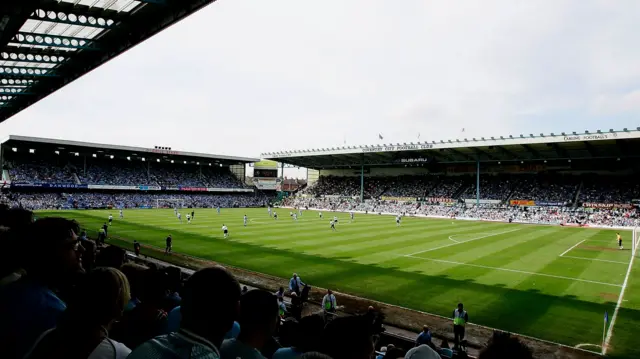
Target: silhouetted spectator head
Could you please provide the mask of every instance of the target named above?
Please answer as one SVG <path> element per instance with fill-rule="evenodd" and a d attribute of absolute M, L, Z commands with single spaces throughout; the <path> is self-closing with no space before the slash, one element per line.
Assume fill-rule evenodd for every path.
<path fill-rule="evenodd" d="M 150 305 L 159 309 L 163 307 L 165 297 L 168 291 L 168 284 L 166 272 L 158 270 L 148 270 L 144 272 L 142 287 L 142 289 L 139 294 L 139 298 L 146 307 Z"/>
<path fill-rule="evenodd" d="M 298 340 L 294 346 L 301 352 L 305 352 L 320 351 L 322 348 L 322 339 L 325 323 L 322 315 L 311 315 L 302 318 L 299 322 L 298 331 L 299 335 Z"/>
<path fill-rule="evenodd" d="M 96 265 L 102 267 L 109 267 L 113 268 L 120 269 L 126 261 L 126 251 L 120 247 L 114 246 L 109 246 L 101 249 L 99 254 L 96 260 Z"/>
<path fill-rule="evenodd" d="M 300 325 L 296 319 L 290 317 L 285 319 L 278 331 L 279 339 L 279 344 L 283 347 L 296 347 L 300 341 L 299 339 L 301 334 L 300 331 Z"/>
<path fill-rule="evenodd" d="M 85 251 L 82 256 L 82 263 L 83 267 L 86 271 L 90 271 L 95 267 L 96 255 L 96 251 L 97 247 L 96 243 L 90 240 L 86 240 L 81 242 L 82 246 L 84 247 Z"/>
<path fill-rule="evenodd" d="M 424 344 L 417 347 L 415 347 L 409 350 L 404 357 L 406 359 L 441 359 L 440 355 L 433 349 L 429 345 Z M 389 353 L 386 354 L 389 355 Z"/>
<path fill-rule="evenodd" d="M 318 352 L 309 352 L 302 354 L 300 357 L 300 359 L 332 359 L 331 357 L 325 354 Z"/>
<path fill-rule="evenodd" d="M 458 306 L 457 306 L 460 311 L 461 311 L 465 308 L 463 308 L 463 303 L 459 303 Z"/>
<path fill-rule="evenodd" d="M 130 286 L 131 296 L 133 298 L 140 298 L 141 293 L 144 285 L 145 274 L 149 269 L 146 267 L 138 264 L 132 263 L 127 263 L 122 266 L 121 270 L 127 278 Z"/>
<path fill-rule="evenodd" d="M 84 276 L 76 290 L 76 294 L 70 302 L 64 316 L 65 318 L 69 318 L 74 322 L 79 322 L 94 326 L 103 326 L 108 328 L 112 322 L 118 319 L 122 316 L 124 309 L 130 298 L 130 288 L 129 283 L 125 275 L 120 271 L 114 268 L 98 267 Z"/>
<path fill-rule="evenodd" d="M 326 327 L 324 333 L 324 341 L 325 348 L 324 352 L 335 359 L 368 359 L 372 357 L 375 349 L 373 326 L 369 318 L 362 316 L 352 316 L 350 317 L 339 317 L 331 321 Z"/>
<path fill-rule="evenodd" d="M 241 328 L 239 339 L 244 342 L 250 337 L 252 342 L 266 342 L 276 331 L 279 315 L 279 306 L 275 294 L 261 290 L 255 289 L 250 291 L 240 297 L 240 313 L 238 322 Z M 260 350 L 262 348 L 255 348 Z"/>
<path fill-rule="evenodd" d="M 219 348 L 225 335 L 231 328 L 238 313 L 240 296 L 240 286 L 236 279 L 223 267 L 217 266 L 199 270 L 190 277 L 185 284 L 181 307 L 181 327 L 191 331 L 211 341 L 215 346 Z"/>
<path fill-rule="evenodd" d="M 447 339 L 445 338 L 443 338 L 440 346 L 442 348 L 450 349 L 450 345 Z"/>
<path fill-rule="evenodd" d="M 532 351 L 515 337 L 498 337 L 494 336 L 494 337 L 486 348 L 482 350 L 477 359 L 509 359 L 513 358 L 524 359 L 533 359 Z"/>
<path fill-rule="evenodd" d="M 12 273 L 20 271 L 22 264 L 19 254 L 26 252 L 20 249 L 21 243 L 27 235 L 26 230 L 33 221 L 33 215 L 31 211 L 26 210 L 19 208 L 10 209 L 5 206 L 0 211 L 0 245 L 3 249 L 0 252 L 0 279 Z M 18 274 L 14 279 L 20 278 Z"/>
<path fill-rule="evenodd" d="M 38 277 L 50 283 L 52 282 L 59 283 L 67 281 L 79 272 L 84 272 L 81 261 L 84 250 L 76 235 L 80 229 L 76 221 L 60 218 L 51 217 L 37 220 L 30 225 L 28 231 L 28 237 L 24 242 L 23 253 L 26 257 L 24 263 L 29 276 Z"/>

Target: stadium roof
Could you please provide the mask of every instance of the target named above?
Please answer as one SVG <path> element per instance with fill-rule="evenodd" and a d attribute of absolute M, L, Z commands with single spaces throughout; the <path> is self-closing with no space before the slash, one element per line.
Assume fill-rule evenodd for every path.
<path fill-rule="evenodd" d="M 312 168 L 336 168 L 354 166 L 359 166 L 363 163 L 368 166 L 378 166 L 434 162 L 445 163 L 458 163 L 516 161 L 536 161 L 585 159 L 640 158 L 640 128 L 633 130 L 624 129 L 620 131 L 615 130 L 578 133 L 577 132 L 556 134 L 524 135 L 517 136 L 446 140 L 414 143 L 382 144 L 359 146 L 347 146 L 317 149 L 263 153 L 262 158 L 276 160 L 298 166 Z"/>
<path fill-rule="evenodd" d="M 105 154 L 123 154 L 126 156 L 130 156 L 144 157 L 144 154 L 149 154 L 147 157 L 151 158 L 153 154 L 170 158 L 174 157 L 216 161 L 218 163 L 233 164 L 253 162 L 259 161 L 259 159 L 253 158 L 228 156 L 224 155 L 207 154 L 179 151 L 164 147 L 150 148 L 102 144 L 72 141 L 19 136 L 12 135 L 0 142 L 3 146 L 20 148 L 35 149 L 63 150 L 67 152 L 85 154 L 92 154 L 96 152 L 101 152 Z"/>
<path fill-rule="evenodd" d="M 83 75 L 215 0 L 0 0 L 0 123 Z"/>

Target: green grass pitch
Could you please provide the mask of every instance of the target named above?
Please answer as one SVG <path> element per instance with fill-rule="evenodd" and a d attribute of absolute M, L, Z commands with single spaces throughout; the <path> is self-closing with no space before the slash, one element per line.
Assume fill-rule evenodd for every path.
<path fill-rule="evenodd" d="M 605 310 L 611 322 L 626 277 L 631 256 L 631 231 L 622 232 L 625 250 L 618 250 L 614 231 L 593 229 L 415 218 L 404 218 L 400 227 L 396 226 L 394 217 L 357 214 L 353 224 L 346 213 L 337 213 L 339 220 L 336 233 L 329 228 L 329 212 L 320 220 L 317 211 L 305 211 L 296 223 L 285 208 L 278 210 L 280 217 L 277 221 L 269 217 L 266 209 L 223 209 L 220 215 L 214 209 L 195 209 L 195 217 L 191 224 L 186 223 L 184 210 L 181 224 L 170 209 L 124 210 L 125 219 L 119 219 L 117 210 L 39 212 L 38 216 L 53 215 L 77 219 L 87 231 L 96 231 L 112 213 L 115 220 L 108 234 L 163 248 L 167 234 L 173 235 L 173 251 L 179 252 L 285 278 L 296 272 L 310 284 L 448 317 L 458 302 L 463 302 L 469 313 L 471 322 L 568 345 L 601 344 Z M 612 357 L 640 357 L 640 347 L 636 338 L 640 329 L 640 269 L 633 265 L 610 342 L 609 353 Z M 224 241 L 221 228 L 224 223 L 229 227 L 230 238 Z M 248 227 L 243 226 L 243 214 L 249 217 Z M 585 345 L 585 349 L 600 351 L 598 347 Z"/>

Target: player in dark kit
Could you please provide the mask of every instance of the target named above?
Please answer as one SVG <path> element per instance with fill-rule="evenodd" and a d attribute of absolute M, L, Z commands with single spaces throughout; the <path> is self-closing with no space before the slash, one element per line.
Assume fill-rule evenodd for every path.
<path fill-rule="evenodd" d="M 172 237 L 170 234 L 166 239 L 166 245 L 165 254 L 170 254 L 172 250 Z"/>
<path fill-rule="evenodd" d="M 195 214 L 193 210 L 191 213 L 191 217 L 192 221 L 194 218 L 194 214 Z"/>

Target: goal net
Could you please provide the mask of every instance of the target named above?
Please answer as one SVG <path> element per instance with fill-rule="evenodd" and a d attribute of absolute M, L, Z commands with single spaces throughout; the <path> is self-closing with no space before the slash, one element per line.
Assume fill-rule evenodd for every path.
<path fill-rule="evenodd" d="M 185 200 L 183 199 L 156 199 L 156 208 L 183 208 L 184 206 Z"/>
<path fill-rule="evenodd" d="M 639 230 L 640 232 L 640 227 L 634 227 L 632 231 L 632 255 L 635 255 L 636 253 L 637 248 L 640 243 L 640 235 Z"/>

